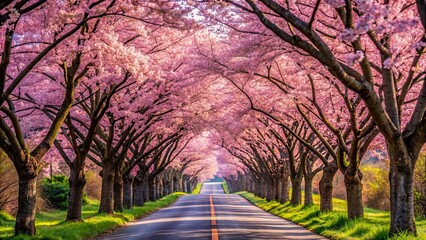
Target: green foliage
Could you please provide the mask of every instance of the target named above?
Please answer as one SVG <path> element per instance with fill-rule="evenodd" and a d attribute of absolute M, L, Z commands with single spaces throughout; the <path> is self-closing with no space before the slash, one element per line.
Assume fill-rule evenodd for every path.
<path fill-rule="evenodd" d="M 195 188 L 192 193 L 193 194 L 199 194 L 201 190 L 203 184 L 201 183 L 197 183 L 196 187 Z"/>
<path fill-rule="evenodd" d="M 363 175 L 363 200 L 366 206 L 372 208 L 387 211 L 389 211 L 390 207 L 390 187 L 388 169 L 387 163 L 380 165 L 365 165 L 361 167 L 361 171 Z"/>
<path fill-rule="evenodd" d="M 229 192 L 229 188 L 226 182 L 226 181 L 222 183 L 222 187 L 224 192 L 227 194 L 231 193 Z"/>
<path fill-rule="evenodd" d="M 67 207 L 67 199 L 69 191 L 69 187 L 68 182 L 66 176 L 62 175 L 55 175 L 51 177 L 53 178 L 47 177 L 42 180 L 42 195 L 43 197 L 48 203 L 51 207 L 56 209 L 65 210 Z"/>
<path fill-rule="evenodd" d="M 382 211 L 374 209 L 365 208 L 365 218 L 361 219 L 349 220 L 347 217 L 347 202 L 339 199 L 333 199 L 334 212 L 321 212 L 319 208 L 319 195 L 313 194 L 314 205 L 307 207 L 302 205 L 292 206 L 288 202 L 284 204 L 274 201 L 269 202 L 262 198 L 258 197 L 251 193 L 245 192 L 238 192 L 238 194 L 244 197 L 255 205 L 273 214 L 292 221 L 317 233 L 332 239 L 367 239 L 382 240 L 389 239 L 388 231 L 389 233 L 390 217 L 389 212 Z M 409 240 L 426 239 L 426 220 L 417 219 L 416 223 L 418 233 L 417 237 L 407 234 L 400 234 L 390 239 L 393 240 Z"/>
<path fill-rule="evenodd" d="M 185 193 L 174 193 L 154 202 L 148 202 L 142 207 L 135 207 L 131 210 L 126 210 L 122 213 L 117 213 L 113 215 L 98 214 L 99 202 L 91 200 L 83 208 L 82 215 L 85 222 L 64 222 L 66 211 L 57 210 L 49 212 L 41 212 L 36 215 L 36 223 L 37 233 L 35 237 L 21 236 L 13 237 L 13 228 L 15 223 L 13 218 L 6 221 L 0 225 L 0 239 L 30 239 L 63 240 L 61 239 L 78 240 L 92 238 L 100 234 L 125 224 L 130 221 L 134 221 L 135 219 L 170 205 L 176 201 L 181 196 Z"/>
<path fill-rule="evenodd" d="M 424 218 L 426 218 L 426 155 L 424 154 L 419 157 L 419 158 L 416 164 L 415 170 L 414 173 L 414 198 L 415 212 L 417 216 Z"/>
<path fill-rule="evenodd" d="M 63 175 L 55 175 L 51 177 L 53 178 L 47 177 L 42 180 L 42 196 L 48 203 L 51 208 L 62 210 L 67 210 L 67 203 L 69 191 L 69 186 L 67 177 Z M 87 204 L 88 201 L 86 195 L 84 195 L 83 200 L 83 205 Z"/>

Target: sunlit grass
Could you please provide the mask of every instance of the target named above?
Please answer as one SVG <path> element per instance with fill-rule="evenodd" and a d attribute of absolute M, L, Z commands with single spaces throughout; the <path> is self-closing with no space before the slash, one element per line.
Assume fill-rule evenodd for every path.
<path fill-rule="evenodd" d="M 185 193 L 175 193 L 154 202 L 148 202 L 142 207 L 135 207 L 131 210 L 126 210 L 122 213 L 117 213 L 113 215 L 97 214 L 99 203 L 96 201 L 91 201 L 83 207 L 83 216 L 84 222 L 64 222 L 66 211 L 61 211 L 41 212 L 36 215 L 36 224 L 37 232 L 36 236 L 31 238 L 26 236 L 12 237 L 14 229 L 13 228 L 15 223 L 13 217 L 10 216 L 4 213 L 0 213 L 0 239 L 65 239 L 76 240 L 90 238 L 134 220 L 144 215 L 168 206 L 177 200 L 177 198 Z"/>
<path fill-rule="evenodd" d="M 203 184 L 201 183 L 197 183 L 196 187 L 195 188 L 192 193 L 193 194 L 199 194 L 201 190 Z"/>
<path fill-rule="evenodd" d="M 227 182 L 223 182 L 222 185 L 223 190 L 225 194 L 229 194 L 230 192 L 229 193 L 229 188 L 227 184 Z"/>
<path fill-rule="evenodd" d="M 245 192 L 238 192 L 238 194 L 244 197 L 257 206 L 273 214 L 292 221 L 317 233 L 332 239 L 343 239 L 347 240 L 356 239 L 369 239 L 380 240 L 389 239 L 388 235 L 390 222 L 390 216 L 389 212 L 382 211 L 368 208 L 365 208 L 365 218 L 362 219 L 350 220 L 347 217 L 346 201 L 339 199 L 333 199 L 334 212 L 321 212 L 319 208 L 319 195 L 313 194 L 314 205 L 307 207 L 302 205 L 296 206 L 291 206 L 288 202 L 284 204 L 274 201 L 269 202 L 262 198 L 258 197 L 251 193 Z M 392 238 L 392 240 L 413 240 L 426 239 L 426 219 L 417 219 L 416 224 L 418 233 L 417 237 L 404 233 Z"/>

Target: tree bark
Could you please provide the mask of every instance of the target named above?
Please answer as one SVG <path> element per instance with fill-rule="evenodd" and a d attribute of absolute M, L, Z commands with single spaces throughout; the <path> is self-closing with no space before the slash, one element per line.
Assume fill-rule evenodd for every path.
<path fill-rule="evenodd" d="M 68 205 L 67 212 L 66 221 L 82 221 L 82 205 L 84 193 L 84 189 L 86 182 L 84 170 L 84 166 L 81 165 L 76 162 L 75 161 L 70 168 L 69 186 Z"/>
<path fill-rule="evenodd" d="M 360 218 L 364 217 L 364 208 L 362 198 L 362 176 L 361 172 L 358 171 L 356 175 L 352 177 L 349 173 L 344 175 L 344 180 L 346 189 L 347 203 L 348 218 L 351 219 Z"/>
<path fill-rule="evenodd" d="M 124 189 L 123 190 L 123 204 L 124 208 L 129 209 L 133 209 L 133 187 L 134 177 L 130 175 L 126 175 L 128 176 L 123 176 Z M 142 187 L 141 188 L 142 190 Z"/>
<path fill-rule="evenodd" d="M 123 212 L 123 206 L 124 188 L 124 184 L 123 177 L 120 170 L 115 172 L 114 181 L 114 210 L 118 212 Z"/>
<path fill-rule="evenodd" d="M 279 201 L 280 201 L 280 198 L 282 194 L 282 183 L 281 179 L 276 179 L 275 182 L 275 187 L 274 194 L 275 192 L 274 199 L 274 200 Z"/>
<path fill-rule="evenodd" d="M 30 235 L 34 235 L 36 232 L 35 224 L 36 202 L 36 197 L 37 173 L 33 172 L 25 173 L 19 172 L 19 187 L 18 206 L 18 210 L 16 218 L 15 235 L 21 234 Z"/>
<path fill-rule="evenodd" d="M 411 163 L 415 162 L 409 155 L 408 151 L 398 148 L 388 146 L 388 151 L 390 159 L 390 171 L 389 175 L 390 181 L 390 200 L 391 220 L 390 231 L 391 235 L 399 232 L 406 231 L 416 233 L 415 217 L 414 210 L 413 176 L 414 177 L 412 164 L 408 165 L 403 163 Z"/>
<path fill-rule="evenodd" d="M 333 205 L 332 201 L 333 195 L 333 183 L 334 177 L 338 169 L 337 165 L 334 161 L 329 163 L 324 167 L 324 168 L 322 177 L 319 184 L 320 198 L 320 210 L 323 211 L 333 211 Z"/>
<path fill-rule="evenodd" d="M 155 179 L 151 177 L 150 176 L 148 180 L 148 184 L 149 190 L 148 188 L 149 194 L 149 200 L 147 201 L 155 201 L 156 199 L 156 186 Z"/>
<path fill-rule="evenodd" d="M 113 214 L 114 210 L 114 180 L 115 176 L 114 167 L 110 164 L 104 163 L 103 167 L 102 168 L 102 180 L 101 195 L 99 213 L 102 213 Z"/>
<path fill-rule="evenodd" d="M 305 176 L 304 179 L 305 191 L 304 189 L 305 194 L 304 203 L 305 206 L 308 206 L 313 204 L 313 196 L 312 198 L 313 190 L 312 185 L 313 177 L 311 176 Z"/>
<path fill-rule="evenodd" d="M 174 191 L 177 192 L 182 192 L 182 186 L 181 177 L 179 176 L 175 176 L 173 183 L 174 185 Z"/>
<path fill-rule="evenodd" d="M 269 181 L 267 181 L 266 184 L 267 190 L 267 194 L 266 199 L 269 201 L 273 200 L 275 195 L 274 190 L 273 182 Z"/>
<path fill-rule="evenodd" d="M 143 198 L 144 202 L 146 202 L 150 201 L 149 194 L 150 188 L 154 187 L 152 186 L 150 186 L 148 180 L 149 180 L 149 176 L 148 173 L 146 173 L 143 179 L 143 186 L 142 190 L 143 194 Z"/>
<path fill-rule="evenodd" d="M 136 177 L 135 179 L 134 177 L 133 189 L 134 201 L 134 205 L 137 206 L 144 206 L 145 201 L 144 200 L 144 182 L 143 180 Z"/>
<path fill-rule="evenodd" d="M 284 204 L 285 203 L 289 200 L 289 187 L 288 189 L 289 184 L 289 180 L 288 176 L 284 176 L 286 177 L 283 177 L 281 181 L 282 181 L 281 185 L 282 189 L 281 191 L 280 200 L 279 198 L 280 203 Z"/>
<path fill-rule="evenodd" d="M 301 188 L 302 179 L 300 178 L 296 178 L 291 180 L 292 186 L 292 193 L 290 203 L 292 205 L 297 205 L 301 204 L 302 197 Z"/>

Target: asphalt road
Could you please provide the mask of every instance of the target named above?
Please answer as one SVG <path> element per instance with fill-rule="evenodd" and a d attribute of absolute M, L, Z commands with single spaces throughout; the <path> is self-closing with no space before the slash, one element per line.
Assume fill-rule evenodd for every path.
<path fill-rule="evenodd" d="M 113 240 L 122 239 L 129 240 L 133 239 L 150 240 L 176 240 L 180 239 L 197 240 L 207 239 L 212 240 L 223 240 L 230 239 L 234 240 L 261 239 L 288 239 L 319 240 L 324 238 L 313 233 L 298 225 L 268 213 L 256 207 L 240 196 L 232 194 L 224 194 L 220 183 L 205 183 L 199 195 L 189 195 L 183 196 L 175 203 L 169 207 L 158 211 L 140 220 L 118 230 L 109 235 L 98 239 Z"/>

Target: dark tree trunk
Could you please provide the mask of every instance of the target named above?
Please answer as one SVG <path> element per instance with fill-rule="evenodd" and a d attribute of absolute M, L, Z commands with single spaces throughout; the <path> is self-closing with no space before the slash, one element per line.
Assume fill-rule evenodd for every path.
<path fill-rule="evenodd" d="M 143 180 L 140 179 L 136 177 L 137 178 L 134 178 L 133 188 L 133 192 L 134 198 L 133 196 L 135 206 L 144 206 L 145 201 L 144 200 L 144 184 Z"/>
<path fill-rule="evenodd" d="M 266 184 L 267 189 L 267 193 L 266 200 L 270 201 L 274 199 L 274 195 L 275 195 L 274 191 L 274 187 L 272 182 L 271 181 L 267 181 Z"/>
<path fill-rule="evenodd" d="M 192 191 L 190 179 L 188 178 L 186 182 L 187 186 L 187 193 L 191 193 Z"/>
<path fill-rule="evenodd" d="M 118 212 L 123 212 L 123 204 L 124 188 L 124 184 L 123 177 L 120 170 L 118 171 L 116 171 L 114 179 L 114 210 Z"/>
<path fill-rule="evenodd" d="M 144 202 L 146 202 L 150 201 L 149 196 L 149 191 L 152 186 L 149 186 L 149 181 L 148 183 L 149 177 L 148 173 L 146 173 L 143 179 L 143 192 Z"/>
<path fill-rule="evenodd" d="M 157 176 L 155 183 L 156 181 L 156 200 L 161 198 L 162 197 L 163 189 L 163 180 L 162 178 L 158 178 Z"/>
<path fill-rule="evenodd" d="M 302 191 L 301 187 L 302 179 L 300 178 L 296 178 L 291 180 L 292 186 L 292 193 L 290 203 L 292 205 L 297 205 L 301 204 L 302 196 L 301 190 Z"/>
<path fill-rule="evenodd" d="M 260 182 L 263 182 L 259 179 L 255 180 L 255 195 L 262 197 L 261 194 L 262 196 L 262 183 Z"/>
<path fill-rule="evenodd" d="M 305 196 L 304 201 L 304 205 L 307 206 L 311 205 L 313 204 L 313 200 L 312 193 L 313 195 L 313 190 L 312 186 L 313 176 L 308 176 L 308 175 L 304 177 Z"/>
<path fill-rule="evenodd" d="M 82 221 L 82 205 L 84 193 L 84 187 L 86 183 L 85 175 L 84 171 L 84 167 L 76 162 L 75 161 L 70 168 L 69 187 L 68 204 L 66 220 L 69 221 Z"/>
<path fill-rule="evenodd" d="M 128 209 L 132 209 L 133 207 L 133 185 L 134 177 L 130 175 L 126 175 L 128 176 L 123 176 L 124 187 L 123 192 L 123 202 L 124 208 Z M 141 188 L 142 190 L 142 187 Z"/>
<path fill-rule="evenodd" d="M 277 179 L 275 180 L 274 189 L 275 187 L 274 191 L 275 195 L 274 196 L 274 200 L 279 201 L 280 199 L 280 197 L 282 193 L 282 181 L 279 179 Z"/>
<path fill-rule="evenodd" d="M 333 160 L 333 162 L 328 163 L 324 168 L 322 177 L 319 184 L 320 198 L 320 210 L 323 211 L 333 211 L 333 205 L 332 201 L 333 195 L 333 183 L 334 177 L 338 169 L 336 164 Z"/>
<path fill-rule="evenodd" d="M 412 166 L 415 161 L 411 158 L 407 150 L 396 148 L 388 147 L 388 151 L 390 159 L 391 160 L 389 177 L 390 183 L 390 205 L 391 219 L 390 232 L 392 235 L 399 232 L 406 231 L 416 233 L 415 216 L 414 211 L 413 172 L 414 166 Z"/>
<path fill-rule="evenodd" d="M 268 191 L 267 182 L 263 179 L 262 178 L 261 185 L 261 196 L 262 198 L 266 198 L 268 193 Z"/>
<path fill-rule="evenodd" d="M 37 173 L 32 172 L 27 174 L 19 173 L 19 185 L 18 206 L 18 210 L 16 218 L 15 235 L 21 234 L 30 235 L 34 235 L 36 232 L 35 224 L 36 202 Z"/>
<path fill-rule="evenodd" d="M 101 195 L 99 213 L 102 213 L 113 214 L 114 210 L 114 177 L 115 179 L 114 172 L 114 167 L 109 164 L 104 163 L 103 167 L 102 168 L 102 182 Z"/>
<path fill-rule="evenodd" d="M 285 203 L 289 200 L 289 180 L 288 176 L 286 176 L 282 178 L 282 182 L 281 186 L 282 188 L 280 198 L 280 203 L 284 204 Z"/>
<path fill-rule="evenodd" d="M 149 177 L 148 181 L 148 185 L 149 197 L 148 201 L 155 201 L 156 199 L 156 186 L 155 179 L 150 177 Z"/>
<path fill-rule="evenodd" d="M 344 180 L 346 189 L 347 203 L 348 218 L 351 219 L 360 218 L 364 217 L 364 208 L 362 198 L 362 176 L 361 172 L 358 171 L 356 175 L 354 176 L 347 174 L 344 175 Z"/>
<path fill-rule="evenodd" d="M 179 176 L 175 176 L 173 183 L 174 185 L 174 191 L 177 192 L 182 192 L 182 186 L 181 177 Z"/>

